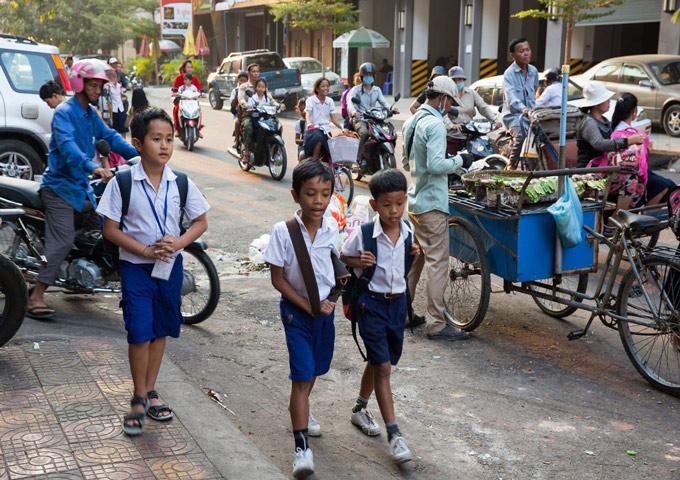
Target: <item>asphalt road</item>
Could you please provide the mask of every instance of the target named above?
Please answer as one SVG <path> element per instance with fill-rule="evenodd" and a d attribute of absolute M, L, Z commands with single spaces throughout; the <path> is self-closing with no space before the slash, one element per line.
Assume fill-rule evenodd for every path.
<path fill-rule="evenodd" d="M 404 354 L 392 377 L 397 420 L 417 459 L 402 467 L 393 466 L 386 453 L 386 437 L 366 438 L 349 423 L 350 409 L 358 392 L 362 363 L 351 336 L 349 324 L 339 311 L 336 316 L 337 341 L 332 370 L 317 382 L 311 403 L 324 435 L 311 440 L 318 479 L 358 478 L 371 479 L 680 479 L 679 400 L 654 390 L 637 373 L 626 357 L 617 333 L 596 323 L 587 337 L 571 343 L 566 334 L 583 326 L 587 318 L 581 312 L 561 321 L 545 316 L 528 297 L 493 293 L 486 319 L 467 342 L 443 343 L 428 341 L 421 330 L 406 333 Z M 168 353 L 201 388 L 211 388 L 226 396 L 225 402 L 235 415 L 224 412 L 283 472 L 291 472 L 293 445 L 287 408 L 289 385 L 286 347 L 279 317 L 278 298 L 266 272 L 249 272 L 240 262 L 252 240 L 269 231 L 273 224 L 290 216 L 295 207 L 290 195 L 291 162 L 284 181 L 274 182 L 264 168 L 245 174 L 225 149 L 231 144 L 232 118 L 228 110 L 214 111 L 203 101 L 205 136 L 190 153 L 177 141 L 170 166 L 188 172 L 210 201 L 209 230 L 205 237 L 220 274 L 223 295 L 215 315 L 198 326 L 183 328 L 180 340 L 169 342 Z M 122 318 L 115 295 L 67 296 L 57 292 L 48 294 L 48 301 L 60 310 L 58 317 L 46 323 L 27 319 L 14 342 L 79 336 L 124 337 Z M 295 158 L 292 117 L 282 119 L 289 160 Z M 148 90 L 152 103 L 170 109 L 169 90 Z M 357 194 L 368 195 L 365 185 L 359 184 Z M 380 417 L 374 399 L 369 407 Z M 494 281 L 494 291 L 500 290 L 500 282 Z M 422 297 L 415 306 L 422 311 Z"/>

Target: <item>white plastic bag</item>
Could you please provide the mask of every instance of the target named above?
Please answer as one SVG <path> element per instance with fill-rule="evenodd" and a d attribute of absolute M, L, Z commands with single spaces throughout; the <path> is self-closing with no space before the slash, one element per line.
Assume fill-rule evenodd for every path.
<path fill-rule="evenodd" d="M 372 209 L 370 205 L 370 197 L 364 195 L 360 195 L 353 200 L 350 215 L 347 219 L 345 230 L 348 236 L 355 230 L 371 220 L 372 216 Z"/>
<path fill-rule="evenodd" d="M 555 221 L 557 230 L 561 238 L 562 244 L 565 248 L 575 247 L 580 244 L 582 240 L 583 218 L 582 207 L 572 180 L 567 176 L 565 184 L 565 192 L 556 202 L 547 209 L 551 214 Z"/>
<path fill-rule="evenodd" d="M 264 264 L 264 253 L 266 250 L 270 241 L 270 234 L 264 234 L 257 238 L 252 241 L 249 247 L 249 258 L 251 263 L 256 264 Z"/>

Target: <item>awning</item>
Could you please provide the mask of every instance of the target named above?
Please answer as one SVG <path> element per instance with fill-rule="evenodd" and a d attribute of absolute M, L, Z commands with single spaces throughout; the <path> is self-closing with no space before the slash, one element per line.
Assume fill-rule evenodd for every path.
<path fill-rule="evenodd" d="M 594 19 L 577 22 L 575 26 L 585 26 L 608 25 L 622 24 L 643 23 L 660 22 L 661 17 L 663 0 L 630 0 L 619 6 L 615 7 L 615 11 L 613 14 Z M 608 9 L 592 9 L 593 14 L 599 11 L 605 11 Z"/>

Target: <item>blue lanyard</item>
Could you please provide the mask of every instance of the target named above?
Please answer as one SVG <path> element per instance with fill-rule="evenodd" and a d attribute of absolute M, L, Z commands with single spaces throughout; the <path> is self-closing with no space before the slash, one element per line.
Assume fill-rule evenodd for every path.
<path fill-rule="evenodd" d="M 164 210 L 164 221 L 162 225 L 156 211 L 154 204 L 147 191 L 143 180 L 141 184 L 144 190 L 157 223 L 160 229 L 162 235 L 165 236 L 165 230 L 164 226 L 166 226 L 167 220 L 167 202 L 169 190 L 169 181 L 167 181 L 166 186 L 166 192 Z"/>

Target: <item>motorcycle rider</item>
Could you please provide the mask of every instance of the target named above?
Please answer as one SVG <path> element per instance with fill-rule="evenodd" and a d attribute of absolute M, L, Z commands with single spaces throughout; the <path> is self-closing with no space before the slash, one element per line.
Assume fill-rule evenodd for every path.
<path fill-rule="evenodd" d="M 179 98 L 183 93 L 187 91 L 191 92 L 198 93 L 199 91 L 193 82 L 194 77 L 192 74 L 186 73 L 184 76 L 184 84 L 179 87 L 177 94 Z M 199 112 L 199 126 L 202 126 L 202 112 Z M 198 134 L 199 139 L 204 137 L 199 127 Z M 179 118 L 179 112 L 178 115 Z"/>
<path fill-rule="evenodd" d="M 537 107 L 544 107 L 561 106 L 562 98 L 562 86 L 560 82 L 561 78 L 560 71 L 556 68 L 552 67 L 544 72 L 546 84 L 546 87 L 537 99 L 536 104 Z"/>
<path fill-rule="evenodd" d="M 44 245 L 44 254 L 48 261 L 47 267 L 41 269 L 34 290 L 29 299 L 28 316 L 32 318 L 50 318 L 56 311 L 44 304 L 44 293 L 48 286 L 54 284 L 61 264 L 72 247 L 75 233 L 74 219 L 75 213 L 91 210 L 95 204 L 95 197 L 88 179 L 89 174 L 99 175 L 105 183 L 113 177 L 113 173 L 95 162 L 95 144 L 101 139 L 106 140 L 114 151 L 127 159 L 135 157 L 138 153 L 120 134 L 106 125 L 96 111 L 96 106 L 104 84 L 109 81 L 106 72 L 110 67 L 99 60 L 87 59 L 76 63 L 71 70 L 70 83 L 75 95 L 58 106 L 54 113 L 48 160 L 48 168 L 45 172 L 39 194 L 45 207 L 46 223 Z"/>
<path fill-rule="evenodd" d="M 347 103 L 348 110 L 353 128 L 360 136 L 360 143 L 357 156 L 357 162 L 363 169 L 366 165 L 363 156 L 364 145 L 369 137 L 369 128 L 367 122 L 360 120 L 360 112 L 365 112 L 371 110 L 378 104 L 388 110 L 390 106 L 384 97 L 381 90 L 373 85 L 374 84 L 376 68 L 373 63 L 367 62 L 360 66 L 359 73 L 362 83 L 352 88 L 349 95 L 350 99 Z M 355 98 L 359 99 L 361 103 L 357 106 L 352 101 Z M 391 112 L 398 114 L 398 109 L 394 108 Z"/>
<path fill-rule="evenodd" d="M 516 168 L 519 162 L 522 145 L 529 128 L 529 120 L 528 116 L 531 109 L 535 107 L 535 94 L 538 87 L 538 72 L 535 66 L 530 65 L 531 57 L 531 49 L 528 40 L 522 37 L 512 39 L 509 45 L 509 51 L 513 62 L 504 73 L 505 111 L 508 112 L 503 118 L 504 125 L 513 139 L 511 147 L 510 168 Z"/>

